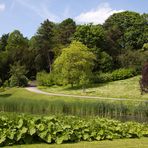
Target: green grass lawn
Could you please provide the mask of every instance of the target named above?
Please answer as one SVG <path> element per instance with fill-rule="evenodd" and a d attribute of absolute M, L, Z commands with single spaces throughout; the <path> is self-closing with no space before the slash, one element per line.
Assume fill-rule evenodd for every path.
<path fill-rule="evenodd" d="M 106 139 L 106 141 L 90 142 L 83 142 L 72 144 L 65 144 L 59 145 L 53 144 L 55 145 L 41 144 L 24 145 L 18 146 L 9 146 L 13 148 L 43 148 L 41 147 L 46 148 L 148 148 L 148 138 L 142 138 L 140 139 L 120 139 L 111 141 L 107 141 Z M 9 147 L 5 147 L 5 148 L 9 148 Z"/>
<path fill-rule="evenodd" d="M 39 89 L 44 90 L 42 91 L 57 93 L 68 94 L 85 95 L 107 97 L 122 98 L 133 99 L 148 100 L 148 94 L 141 95 L 140 89 L 139 86 L 139 81 L 140 77 L 138 76 L 134 77 L 129 79 L 116 81 L 107 83 L 97 84 L 93 85 L 86 89 L 86 93 L 83 93 L 82 88 L 70 88 L 70 86 L 55 86 L 47 87 L 39 86 Z"/>

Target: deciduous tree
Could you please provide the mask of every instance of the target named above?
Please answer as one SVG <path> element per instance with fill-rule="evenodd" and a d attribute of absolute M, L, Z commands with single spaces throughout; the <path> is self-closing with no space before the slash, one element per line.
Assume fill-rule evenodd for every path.
<path fill-rule="evenodd" d="M 62 84 L 71 84 L 72 87 L 75 84 L 85 84 L 88 79 L 89 81 L 89 77 L 93 68 L 95 57 L 93 53 L 89 51 L 89 49 L 84 45 L 80 42 L 76 41 L 73 41 L 70 45 L 70 46 L 64 49 L 63 50 L 61 55 L 55 60 L 54 65 L 54 70 L 57 80 L 60 80 Z"/>

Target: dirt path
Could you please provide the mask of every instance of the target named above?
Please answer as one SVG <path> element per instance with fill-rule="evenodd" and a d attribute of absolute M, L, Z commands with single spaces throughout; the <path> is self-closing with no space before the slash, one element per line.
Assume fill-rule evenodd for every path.
<path fill-rule="evenodd" d="M 28 91 L 40 94 L 42 94 L 50 96 L 61 96 L 65 97 L 63 96 L 67 97 L 80 98 L 95 99 L 108 100 L 123 101 L 127 101 L 125 100 L 129 101 L 133 100 L 132 101 L 144 102 L 148 102 L 148 100 L 135 100 L 123 98 L 112 98 L 106 97 L 92 96 L 88 96 L 74 95 L 68 94 L 54 93 L 45 92 L 41 90 L 40 90 L 36 87 L 26 87 L 26 88 Z"/>

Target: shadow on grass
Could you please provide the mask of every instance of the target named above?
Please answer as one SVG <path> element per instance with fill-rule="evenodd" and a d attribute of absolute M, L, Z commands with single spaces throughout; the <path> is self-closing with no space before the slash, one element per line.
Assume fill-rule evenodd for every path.
<path fill-rule="evenodd" d="M 87 89 L 92 88 L 101 87 L 106 85 L 110 82 L 106 82 L 106 83 L 92 84 L 88 84 L 85 88 Z M 81 85 L 76 86 L 78 85 L 71 87 L 70 85 L 69 87 L 62 89 L 65 90 L 78 90 L 83 89 L 83 86 Z M 93 90 L 92 92 L 94 92 Z"/>
<path fill-rule="evenodd" d="M 11 96 L 13 94 L 0 94 L 0 98 L 6 98 Z"/>

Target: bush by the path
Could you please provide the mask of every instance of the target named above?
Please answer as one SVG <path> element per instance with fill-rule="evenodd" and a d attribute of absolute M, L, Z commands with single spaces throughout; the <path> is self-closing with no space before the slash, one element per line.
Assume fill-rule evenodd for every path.
<path fill-rule="evenodd" d="M 95 141 L 104 140 L 109 139 L 107 140 L 126 138 L 133 138 L 148 137 L 148 125 L 146 124 L 142 124 L 134 122 L 128 122 L 124 123 L 119 121 L 114 120 L 110 120 L 103 118 L 96 118 L 92 119 L 88 118 L 80 118 L 72 116 L 60 117 L 46 116 L 42 117 L 38 116 L 22 115 L 10 115 L 2 114 L 0 117 L 0 146 L 12 145 L 17 144 L 24 144 L 44 142 L 47 143 L 56 143 L 58 144 L 70 142 L 87 141 Z"/>
<path fill-rule="evenodd" d="M 137 75 L 137 72 L 133 69 L 129 69 L 131 68 L 127 69 L 123 68 L 124 69 L 119 69 L 114 71 L 110 73 L 101 73 L 95 74 L 93 81 L 95 83 L 101 83 L 113 81 L 122 80 L 129 78 L 130 78 Z"/>

